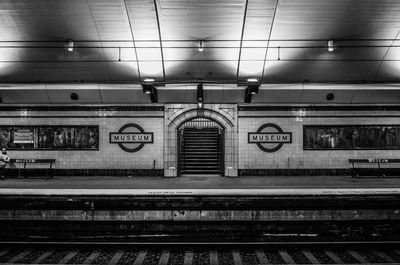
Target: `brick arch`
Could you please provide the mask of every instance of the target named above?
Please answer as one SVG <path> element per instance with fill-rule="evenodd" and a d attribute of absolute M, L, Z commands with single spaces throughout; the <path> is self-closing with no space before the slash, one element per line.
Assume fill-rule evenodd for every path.
<path fill-rule="evenodd" d="M 235 130 L 236 124 L 233 118 L 225 113 L 219 108 L 211 104 L 211 108 L 198 109 L 191 106 L 186 106 L 180 109 L 165 120 L 169 121 L 165 125 L 166 132 L 164 135 L 164 168 L 167 172 L 171 172 L 171 168 L 177 169 L 177 159 L 178 155 L 177 146 L 177 129 L 185 122 L 192 119 L 201 117 L 202 118 L 207 118 L 215 121 L 219 123 L 224 127 L 225 141 L 225 152 L 224 157 L 225 167 L 225 174 L 227 174 L 227 168 L 233 168 L 237 171 L 238 158 L 237 135 L 235 135 Z M 166 172 L 166 176 L 171 174 Z"/>
<path fill-rule="evenodd" d="M 191 119 L 198 118 L 207 118 L 213 120 L 214 120 L 220 124 L 226 129 L 230 128 L 228 127 L 233 127 L 233 123 L 226 117 L 222 115 L 218 112 L 214 110 L 210 109 L 202 109 L 201 114 L 198 113 L 200 112 L 196 109 L 191 109 L 181 113 L 177 116 L 170 122 L 169 127 L 173 127 L 176 129 L 180 127 L 183 123 Z"/>
<path fill-rule="evenodd" d="M 198 118 L 203 118 L 214 122 L 219 125 L 222 129 L 225 129 L 225 126 L 221 124 L 221 122 L 213 118 L 202 116 L 195 116 L 197 117 L 187 119 L 182 122 L 175 127 L 178 129 L 180 129 L 185 123 L 189 122 Z"/>

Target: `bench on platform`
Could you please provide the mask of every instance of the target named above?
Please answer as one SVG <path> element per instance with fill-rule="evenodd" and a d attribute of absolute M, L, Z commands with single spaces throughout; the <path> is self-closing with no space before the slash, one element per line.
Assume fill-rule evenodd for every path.
<path fill-rule="evenodd" d="M 23 172 L 22 177 L 26 178 L 28 177 L 26 168 L 27 164 L 47 164 L 50 166 L 49 167 L 45 169 L 46 174 L 45 177 L 46 179 L 53 178 L 54 173 L 53 166 L 56 160 L 54 159 L 11 159 L 10 162 L 12 164 L 16 164 L 20 163 L 23 164 L 23 168 L 22 168 L 18 168 L 18 178 L 21 178 L 21 169 L 23 170 Z"/>
<path fill-rule="evenodd" d="M 364 169 L 365 171 L 365 168 L 359 168 L 354 165 L 358 164 L 371 164 L 376 165 L 377 173 L 377 177 L 385 177 L 385 168 L 380 167 L 383 164 L 391 164 L 400 163 L 400 159 L 388 159 L 374 158 L 371 158 L 367 159 L 349 159 L 349 163 L 353 164 L 352 165 L 352 177 L 356 177 L 360 176 L 360 169 Z"/>

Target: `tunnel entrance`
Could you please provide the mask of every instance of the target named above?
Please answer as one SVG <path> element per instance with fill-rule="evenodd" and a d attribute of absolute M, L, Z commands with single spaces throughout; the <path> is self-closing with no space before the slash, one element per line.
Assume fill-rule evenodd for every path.
<path fill-rule="evenodd" d="M 179 175 L 224 175 L 224 129 L 220 124 L 213 120 L 206 118 L 194 118 L 183 123 L 178 129 L 178 169 Z"/>

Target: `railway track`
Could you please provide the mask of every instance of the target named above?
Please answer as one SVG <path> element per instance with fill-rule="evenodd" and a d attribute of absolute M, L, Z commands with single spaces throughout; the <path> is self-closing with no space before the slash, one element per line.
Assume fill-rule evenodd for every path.
<path fill-rule="evenodd" d="M 342 243 L 333 242 L 315 243 L 272 243 L 264 244 L 259 243 L 217 244 L 182 243 L 178 245 L 174 244 L 151 244 L 91 243 L 87 244 L 81 243 L 61 242 L 41 244 L 32 243 L 10 244 L 3 242 L 0 246 L 0 264 L 65 264 L 134 265 L 244 265 L 279 264 L 394 264 L 400 264 L 400 244 L 391 242 L 370 243 L 366 242 Z"/>

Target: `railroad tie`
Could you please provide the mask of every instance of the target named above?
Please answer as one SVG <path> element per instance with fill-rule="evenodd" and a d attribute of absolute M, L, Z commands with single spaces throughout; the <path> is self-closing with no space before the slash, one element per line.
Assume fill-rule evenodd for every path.
<path fill-rule="evenodd" d="M 296 264 L 296 263 L 293 259 L 288 253 L 287 251 L 283 250 L 279 250 L 279 253 L 282 258 L 286 264 Z"/>
<path fill-rule="evenodd" d="M 15 263 L 19 260 L 23 258 L 29 254 L 30 252 L 30 250 L 26 250 L 16 256 L 7 261 L 7 263 Z"/>
<path fill-rule="evenodd" d="M 40 263 L 48 257 L 54 253 L 54 250 L 46 252 L 40 256 L 35 260 L 31 263 L 34 264 L 38 264 Z"/>
<path fill-rule="evenodd" d="M 143 251 L 139 252 L 139 253 L 134 262 L 132 265 L 141 265 L 145 259 L 145 258 L 147 254 L 147 252 L 146 251 Z"/>
<path fill-rule="evenodd" d="M 343 260 L 330 250 L 326 250 L 323 252 L 337 264 L 345 264 L 345 262 Z"/>
<path fill-rule="evenodd" d="M 167 265 L 168 263 L 169 258 L 170 254 L 170 252 L 168 251 L 163 251 L 159 261 L 158 265 Z"/>
<path fill-rule="evenodd" d="M 394 260 L 389 256 L 385 253 L 381 251 L 376 251 L 372 250 L 373 253 L 379 257 L 387 262 L 392 263 L 396 263 L 396 261 Z"/>
<path fill-rule="evenodd" d="M 239 251 L 232 251 L 233 258 L 234 264 L 235 265 L 243 265 Z"/>
<path fill-rule="evenodd" d="M 348 250 L 347 252 L 358 261 L 363 264 L 368 264 L 371 262 L 369 262 L 357 252 L 352 250 Z"/>
<path fill-rule="evenodd" d="M 116 265 L 122 257 L 124 255 L 124 251 L 118 251 L 111 259 L 108 264 L 109 265 Z"/>
<path fill-rule="evenodd" d="M 209 256 L 210 254 L 210 265 L 218 265 L 218 255 L 216 251 L 210 251 Z"/>
<path fill-rule="evenodd" d="M 100 255 L 100 251 L 94 251 L 81 263 L 84 264 L 90 264 Z"/>
<path fill-rule="evenodd" d="M 66 264 L 77 254 L 78 254 L 79 251 L 76 251 L 72 252 L 66 255 L 63 259 L 58 262 L 58 264 Z"/>
<path fill-rule="evenodd" d="M 259 262 L 260 262 L 260 265 L 269 264 L 271 264 L 268 259 L 264 252 L 264 250 L 256 250 L 256 254 Z"/>
<path fill-rule="evenodd" d="M 186 251 L 185 254 L 184 258 L 184 262 L 183 265 L 192 265 L 193 259 L 193 255 L 194 255 L 192 251 Z"/>
<path fill-rule="evenodd" d="M 307 259 L 313 264 L 321 264 L 321 262 L 319 262 L 319 260 L 308 250 L 303 250 L 302 252 Z"/>
<path fill-rule="evenodd" d="M 2 249 L 4 250 L 0 251 L 0 257 L 8 253 L 10 251 L 7 249 Z"/>

